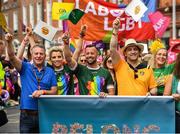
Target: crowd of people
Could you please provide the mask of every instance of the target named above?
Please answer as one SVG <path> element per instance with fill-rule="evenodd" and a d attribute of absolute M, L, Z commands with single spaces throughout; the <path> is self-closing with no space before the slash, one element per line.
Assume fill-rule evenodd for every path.
<path fill-rule="evenodd" d="M 161 48 L 156 51 L 156 53 L 151 54 L 151 58 L 148 62 L 144 62 L 141 57 L 144 47 L 134 39 L 127 39 L 123 48 L 118 47 L 118 32 L 120 25 L 120 19 L 116 18 L 113 23 L 113 27 L 112 36 L 109 45 L 109 49 L 100 64 L 97 60 L 100 51 L 92 44 L 83 47 L 83 39 L 86 35 L 87 26 L 83 25 L 79 34 L 79 38 L 77 42 L 77 47 L 74 53 L 72 53 L 69 46 L 70 42 L 70 34 L 67 32 L 62 35 L 63 45 L 62 43 L 63 48 L 59 46 L 54 46 L 49 49 L 48 61 L 46 58 L 46 50 L 44 45 L 35 43 L 31 27 L 26 27 L 26 35 L 19 48 L 17 55 L 15 54 L 12 43 L 13 36 L 8 32 L 5 36 L 5 41 L 0 40 L 0 55 L 1 59 L 0 66 L 0 80 L 1 94 L 3 94 L 3 90 L 8 90 L 10 94 L 10 98 L 16 101 L 18 100 L 18 95 L 20 95 L 20 133 L 26 133 L 39 132 L 38 109 L 37 98 L 42 95 L 98 95 L 101 97 L 106 97 L 107 95 L 132 96 L 139 96 L 156 95 L 160 96 L 165 95 L 172 95 L 176 102 L 176 132 L 180 132 L 180 54 L 178 54 L 176 62 L 172 64 L 166 64 L 168 52 L 167 52 L 166 48 Z M 28 47 L 27 57 L 24 57 L 25 47 Z M 5 49 L 7 49 L 7 54 L 3 56 Z M 18 83 L 18 74 L 20 78 Z"/>

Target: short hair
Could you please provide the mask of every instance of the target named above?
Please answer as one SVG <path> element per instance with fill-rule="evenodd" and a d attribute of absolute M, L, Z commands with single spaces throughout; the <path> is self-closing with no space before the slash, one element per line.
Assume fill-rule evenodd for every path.
<path fill-rule="evenodd" d="M 98 54 L 100 54 L 100 51 L 97 49 L 96 45 L 92 44 L 88 44 L 90 45 L 86 45 L 85 49 L 87 48 L 91 48 L 94 47 L 97 51 Z"/>
<path fill-rule="evenodd" d="M 93 44 L 88 44 L 90 45 L 86 45 L 85 48 L 85 49 L 88 48 L 95 47 L 97 49 L 95 45 Z"/>
<path fill-rule="evenodd" d="M 51 60 L 52 53 L 55 52 L 60 52 L 64 60 L 64 55 L 63 51 L 60 47 L 56 46 L 54 46 L 50 48 L 49 53 L 49 57 Z"/>
<path fill-rule="evenodd" d="M 38 44 L 34 45 L 31 49 L 32 53 L 33 51 L 33 49 L 37 47 L 40 48 L 41 48 L 45 51 L 44 52 L 46 51 L 45 46 L 40 44 Z"/>

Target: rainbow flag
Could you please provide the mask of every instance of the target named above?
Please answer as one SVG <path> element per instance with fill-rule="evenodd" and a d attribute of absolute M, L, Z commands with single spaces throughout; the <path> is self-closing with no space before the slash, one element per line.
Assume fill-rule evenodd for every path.
<path fill-rule="evenodd" d="M 71 52 L 73 52 L 74 54 L 74 52 L 77 47 L 76 40 L 73 38 L 71 38 L 70 44 L 70 48 Z"/>

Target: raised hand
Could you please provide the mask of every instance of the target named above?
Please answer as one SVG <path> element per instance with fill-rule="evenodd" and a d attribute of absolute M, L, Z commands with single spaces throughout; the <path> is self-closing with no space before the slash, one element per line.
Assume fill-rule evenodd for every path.
<path fill-rule="evenodd" d="M 13 36 L 9 33 L 8 32 L 5 36 L 5 40 L 8 42 L 11 42 L 13 38 Z"/>
<path fill-rule="evenodd" d="M 120 18 L 118 16 L 113 22 L 113 29 L 118 30 L 120 26 Z"/>
<path fill-rule="evenodd" d="M 87 25 L 83 25 L 82 27 L 81 25 L 80 37 L 83 38 L 86 34 Z"/>
<path fill-rule="evenodd" d="M 32 26 L 31 25 L 28 27 L 26 27 L 26 34 L 29 36 L 33 35 L 32 34 Z"/>
<path fill-rule="evenodd" d="M 69 45 L 69 42 L 70 36 L 68 32 L 65 32 L 62 37 L 62 41 L 67 45 Z"/>

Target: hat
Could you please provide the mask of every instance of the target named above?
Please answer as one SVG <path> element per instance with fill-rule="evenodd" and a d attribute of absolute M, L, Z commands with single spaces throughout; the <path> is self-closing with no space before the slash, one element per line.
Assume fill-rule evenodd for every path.
<path fill-rule="evenodd" d="M 170 49 L 171 51 L 176 53 L 180 53 L 180 43 L 173 45 Z"/>
<path fill-rule="evenodd" d="M 123 53 L 127 48 L 127 47 L 131 46 L 135 46 L 139 48 L 140 49 L 140 53 L 142 53 L 144 49 L 144 47 L 141 43 L 137 43 L 134 39 L 129 39 L 125 41 L 125 44 L 123 48 L 122 49 Z"/>

